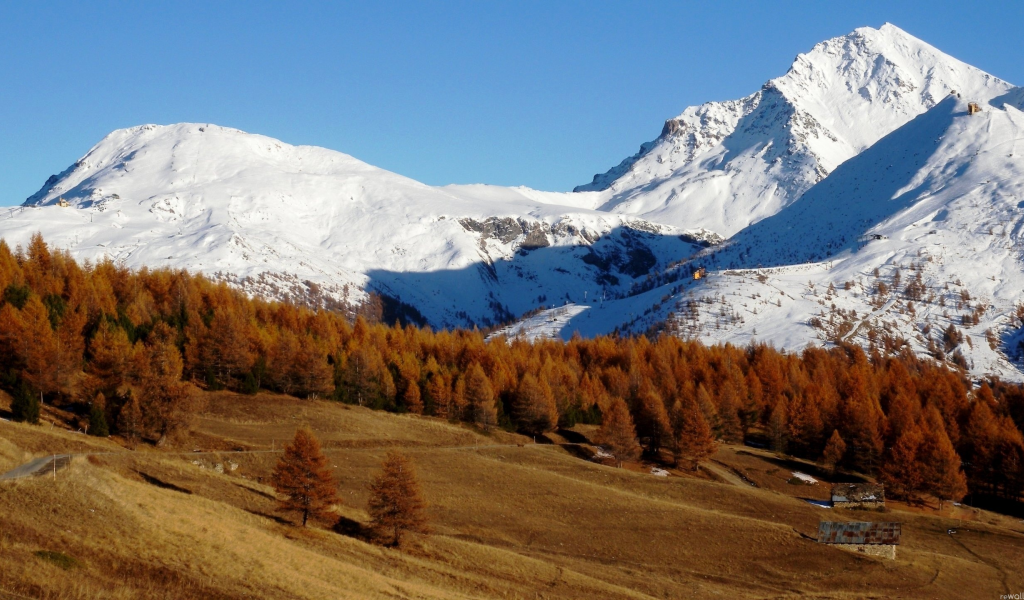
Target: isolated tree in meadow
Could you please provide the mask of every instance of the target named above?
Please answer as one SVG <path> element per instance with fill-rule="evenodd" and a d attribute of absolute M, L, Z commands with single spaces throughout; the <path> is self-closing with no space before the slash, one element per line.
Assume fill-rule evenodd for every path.
<path fill-rule="evenodd" d="M 698 463 L 706 459 L 714 453 L 717 447 L 711 428 L 699 407 L 695 401 L 683 399 L 677 402 L 673 409 L 673 414 L 676 427 L 676 438 L 675 443 L 676 459 L 683 457 L 692 461 L 693 465 L 692 470 L 697 471 Z"/>
<path fill-rule="evenodd" d="M 305 527 L 310 516 L 317 517 L 327 516 L 331 507 L 338 502 L 335 482 L 324 455 L 319 441 L 310 429 L 304 427 L 297 430 L 291 444 L 287 445 L 272 474 L 272 484 L 279 497 L 279 510 L 297 512 L 302 515 L 302 526 Z"/>
<path fill-rule="evenodd" d="M 512 407 L 513 417 L 525 433 L 536 436 L 551 431 L 557 426 L 558 418 L 557 408 L 550 389 L 542 380 L 538 380 L 533 374 L 527 373 L 521 380 L 515 395 Z"/>
<path fill-rule="evenodd" d="M 494 392 L 489 379 L 480 364 L 474 362 L 470 367 L 466 376 L 465 393 L 465 399 L 469 409 L 469 416 L 471 420 L 487 430 L 497 423 L 497 410 L 495 404 Z"/>
<path fill-rule="evenodd" d="M 824 467 L 828 470 L 831 475 L 834 475 L 838 466 L 842 461 L 845 455 L 847 447 L 838 430 L 834 430 L 831 436 L 826 444 L 820 461 Z"/>
<path fill-rule="evenodd" d="M 595 436 L 595 442 L 604 447 L 616 458 L 617 466 L 621 468 L 623 462 L 635 460 L 640 456 L 641 448 L 637 439 L 636 430 L 632 418 L 624 401 L 616 397 L 611 400 L 603 416 L 603 422 Z"/>
<path fill-rule="evenodd" d="M 371 517 L 373 529 L 381 536 L 389 536 L 391 545 L 400 545 L 402 533 L 409 531 L 428 532 L 425 504 L 413 467 L 407 457 L 400 453 L 392 451 L 386 455 L 381 471 L 370 484 L 370 497 L 368 511 Z"/>

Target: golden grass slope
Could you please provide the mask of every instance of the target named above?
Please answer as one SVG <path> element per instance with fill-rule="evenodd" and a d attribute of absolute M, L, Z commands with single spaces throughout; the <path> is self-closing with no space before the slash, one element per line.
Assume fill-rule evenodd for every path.
<path fill-rule="evenodd" d="M 146 447 L 128 454 L 118 444 L 52 428 L 0 422 L 0 472 L 39 454 L 69 451 L 116 452 L 78 459 L 56 475 L 0 485 L 0 590 L 44 598 L 702 598 L 727 594 L 747 598 L 931 598 L 998 597 L 1024 585 L 1024 529 L 1019 521 L 983 512 L 962 513 L 969 521 L 898 507 L 884 514 L 822 509 L 801 500 L 821 491 L 788 484 L 770 456 L 726 446 L 717 455 L 718 467 L 734 469 L 759 482 L 758 488 L 680 476 L 661 478 L 640 470 L 617 469 L 581 460 L 567 448 L 529 443 L 522 437 L 497 431 L 487 435 L 439 420 L 264 394 L 254 397 L 214 393 L 193 434 L 165 452 Z M 339 534 L 326 523 L 303 531 L 278 512 L 267 481 L 276 453 L 228 454 L 233 449 L 270 450 L 287 441 L 299 424 L 309 424 L 323 441 L 340 486 Z M 401 549 L 383 548 L 363 540 L 368 483 L 390 447 L 401 447 L 414 461 L 429 501 L 434 533 L 414 537 Z M 895 562 L 869 558 L 819 545 L 811 540 L 821 519 L 896 520 L 904 522 L 904 537 Z M 34 554 L 42 550 L 64 553 L 81 563 L 68 570 Z"/>

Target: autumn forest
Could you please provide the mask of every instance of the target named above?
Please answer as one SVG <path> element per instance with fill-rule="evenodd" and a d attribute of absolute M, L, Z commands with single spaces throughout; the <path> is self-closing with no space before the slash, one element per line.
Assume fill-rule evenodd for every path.
<path fill-rule="evenodd" d="M 911 501 L 960 500 L 967 492 L 1017 500 L 1024 487 L 1024 388 L 993 379 L 977 384 L 960 371 L 911 355 L 869 355 L 857 346 L 842 345 L 786 354 L 767 345 L 711 347 L 675 337 L 604 337 L 558 341 L 489 340 L 477 331 L 441 331 L 380 323 L 331 311 L 251 298 L 225 285 L 184 271 L 154 270 L 131 271 L 108 261 L 80 264 L 36 235 L 27 248 L 13 249 L 0 240 L 0 387 L 12 396 L 13 418 L 36 422 L 42 402 L 78 416 L 75 425 L 93 435 L 119 435 L 126 445 L 171 443 L 200 407 L 201 390 L 229 389 L 255 395 L 262 388 L 303 398 L 318 397 L 389 411 L 422 414 L 475 424 L 479 429 L 504 428 L 536 437 L 578 423 L 601 424 L 598 437 L 620 461 L 640 458 L 694 464 L 712 452 L 717 441 L 758 445 L 841 469 L 877 475 L 892 495 Z"/>

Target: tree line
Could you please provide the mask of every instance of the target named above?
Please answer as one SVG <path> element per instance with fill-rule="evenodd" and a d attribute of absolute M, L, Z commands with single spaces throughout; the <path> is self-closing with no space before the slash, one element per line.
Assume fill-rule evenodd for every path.
<path fill-rule="evenodd" d="M 132 444 L 144 440 L 160 443 L 185 426 L 199 408 L 200 390 L 228 389 L 253 394 L 262 389 L 303 397 L 318 397 L 390 411 L 431 415 L 538 436 L 582 422 L 602 425 L 599 435 L 621 460 L 675 458 L 693 465 L 713 451 L 715 442 L 764 444 L 774 450 L 881 477 L 895 495 L 915 499 L 927 494 L 954 500 L 970 489 L 1016 499 L 1024 487 L 1024 389 L 993 378 L 975 386 L 965 375 L 909 353 L 882 354 L 843 344 L 788 354 L 766 345 L 710 347 L 673 336 L 605 337 L 559 341 L 486 340 L 479 331 L 452 331 L 349 320 L 341 313 L 252 298 L 223 284 L 180 270 L 130 270 L 108 261 L 76 263 L 67 252 L 51 250 L 37 234 L 25 249 L 0 245 L 0 386 L 14 397 L 15 417 L 32 419 L 41 400 L 75 411 L 92 433 L 116 433 Z"/>

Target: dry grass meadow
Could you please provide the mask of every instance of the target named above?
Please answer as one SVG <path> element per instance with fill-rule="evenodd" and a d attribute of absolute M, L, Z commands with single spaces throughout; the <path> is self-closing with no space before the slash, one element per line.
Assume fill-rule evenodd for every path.
<path fill-rule="evenodd" d="M 0 484 L 0 591 L 31 598 L 391 598 L 787 598 L 990 598 L 1024 589 L 1024 522 L 963 506 L 937 511 L 891 504 L 885 513 L 824 509 L 803 500 L 827 497 L 827 484 L 797 485 L 790 482 L 794 468 L 814 473 L 814 465 L 791 463 L 750 448 L 724 446 L 698 477 L 675 471 L 668 477 L 655 477 L 641 464 L 619 469 L 586 460 L 587 447 L 558 444 L 588 435 L 586 427 L 542 445 L 505 432 L 486 433 L 431 418 L 389 414 L 334 403 L 263 394 L 252 397 L 213 393 L 192 434 L 161 451 L 147 446 L 130 453 L 114 440 L 100 440 L 54 427 L 0 422 L 0 473 L 46 453 L 89 453 L 55 474 Z M 292 516 L 278 513 L 267 479 L 280 447 L 301 423 L 310 425 L 327 448 L 340 488 L 339 523 L 317 523 L 305 530 L 291 524 Z M 430 508 L 433 533 L 411 536 L 399 550 L 370 543 L 365 532 L 367 485 L 388 448 L 402 448 L 416 464 Z M 820 520 L 901 520 L 904 534 L 895 562 L 866 557 L 819 545 L 811 539 Z"/>

